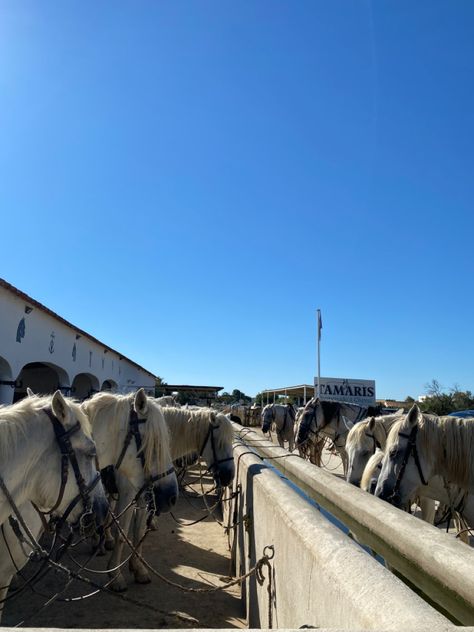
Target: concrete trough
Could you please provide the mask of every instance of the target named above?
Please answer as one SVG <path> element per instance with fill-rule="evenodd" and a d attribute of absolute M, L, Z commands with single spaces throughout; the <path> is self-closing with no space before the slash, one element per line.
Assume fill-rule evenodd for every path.
<path fill-rule="evenodd" d="M 474 625 L 474 550 L 436 528 L 350 485 L 343 480 L 276 446 L 254 431 L 234 424 L 237 436 L 242 436 L 246 444 L 253 447 L 262 457 L 272 459 L 280 457 L 270 462 L 310 497 L 344 523 L 362 541 L 383 557 L 397 571 L 454 621 L 462 625 Z"/>
<path fill-rule="evenodd" d="M 237 573 L 247 572 L 261 556 L 266 546 L 273 545 L 276 552 L 271 562 L 272 570 L 271 599 L 268 593 L 268 569 L 264 568 L 265 580 L 261 586 L 253 575 L 246 580 L 243 589 L 249 628 L 299 628 L 303 626 L 325 628 L 379 630 L 454 630 L 452 623 L 429 605 L 383 566 L 321 515 L 319 511 L 298 494 L 242 442 L 237 441 L 234 454 L 238 465 L 236 480 L 239 491 L 225 517 L 238 525 L 234 531 L 233 550 Z"/>

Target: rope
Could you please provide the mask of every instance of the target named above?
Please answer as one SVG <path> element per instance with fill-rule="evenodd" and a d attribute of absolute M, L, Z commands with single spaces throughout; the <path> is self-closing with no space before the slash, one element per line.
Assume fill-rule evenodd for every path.
<path fill-rule="evenodd" d="M 97 589 L 94 595 L 101 591 L 111 595 L 121 600 L 162 615 L 175 617 L 188 624 L 192 623 L 194 625 L 199 624 L 198 620 L 191 616 L 177 611 L 166 611 L 156 608 L 148 603 L 139 601 L 121 593 L 117 593 L 108 587 L 109 581 L 105 587 L 87 578 L 82 576 L 78 573 L 69 569 L 58 562 L 49 559 L 49 564 L 53 567 L 63 572 L 77 580 Z"/>
<path fill-rule="evenodd" d="M 139 553 L 121 527 L 118 522 L 115 522 L 116 526 L 125 542 L 130 548 L 141 563 L 155 576 L 168 585 L 186 592 L 199 593 L 212 593 L 226 589 L 239 583 L 254 573 L 264 565 L 268 561 L 274 558 L 274 549 L 273 545 L 266 546 L 264 550 L 268 548 L 272 553 L 271 557 L 265 553 L 249 571 L 233 580 L 217 587 L 209 588 L 197 588 L 187 587 L 180 584 L 169 579 L 160 573 L 145 560 L 143 556 Z"/>

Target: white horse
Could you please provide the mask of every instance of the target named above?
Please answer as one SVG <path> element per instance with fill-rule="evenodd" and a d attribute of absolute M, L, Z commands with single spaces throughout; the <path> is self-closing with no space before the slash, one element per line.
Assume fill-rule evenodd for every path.
<path fill-rule="evenodd" d="M 207 466 L 207 470 L 211 473 L 217 486 L 222 488 L 231 485 L 235 474 L 235 467 L 233 455 L 233 429 L 230 421 L 227 416 L 207 408 L 201 408 L 197 410 L 191 410 L 184 408 L 177 408 L 167 407 L 162 409 L 163 415 L 170 434 L 170 440 L 171 458 L 175 461 L 184 457 L 192 455 L 203 458 Z M 138 515 L 136 520 L 133 541 L 137 551 L 141 556 L 143 535 L 145 531 L 145 521 L 143 515 Z"/>
<path fill-rule="evenodd" d="M 232 446 L 233 440 L 233 428 L 227 416 L 207 408 L 202 408 L 198 410 L 190 410 L 174 408 L 164 408 L 163 414 L 171 436 L 171 452 L 173 460 L 190 455 L 195 454 L 203 458 L 217 485 L 224 487 L 230 485 L 235 475 L 235 469 Z"/>
<path fill-rule="evenodd" d="M 262 422 L 262 429 L 263 433 L 269 432 L 273 424 L 275 428 L 279 445 L 284 448 L 284 442 L 288 440 L 289 446 L 289 451 L 292 452 L 294 448 L 294 428 L 296 413 L 294 407 L 290 404 L 285 405 L 279 404 L 267 404 L 263 409 L 261 414 Z"/>
<path fill-rule="evenodd" d="M 375 417 L 371 417 L 362 421 L 351 428 L 347 435 L 345 446 L 348 459 L 348 466 L 346 476 L 346 481 L 354 485 L 359 486 L 366 465 L 370 457 L 375 454 L 377 447 L 384 452 L 389 431 L 395 421 L 402 419 L 403 409 L 400 409 L 397 413 Z"/>
<path fill-rule="evenodd" d="M 1 536 L 0 541 L 0 614 L 12 578 L 19 568 L 23 567 L 34 544 L 30 539 L 31 534 L 37 542 L 44 527 L 39 512 L 60 516 L 70 522 L 76 521 L 84 511 L 93 513 L 97 525 L 102 525 L 108 512 L 108 505 L 96 465 L 96 449 L 92 439 L 89 421 L 79 405 L 57 391 L 53 396 L 29 397 L 11 406 L 0 407 L 0 448 L 1 460 L 0 473 L 4 486 L 0 503 Z M 21 545 L 15 533 L 19 529 L 30 544 Z M 14 530 L 8 516 L 12 516 L 17 522 Z M 26 524 L 30 533 L 23 529 L 22 519 Z M 12 501 L 20 514 L 18 520 Z M 67 475 L 66 480 L 61 473 L 63 468 Z M 69 456 L 62 456 L 61 451 Z"/>
<path fill-rule="evenodd" d="M 319 467 L 322 465 L 322 453 L 326 439 L 325 437 L 315 438 L 315 441 L 309 441 L 298 445 L 298 450 L 299 454 L 302 458 L 307 459 L 313 464 Z M 294 437 L 295 435 L 295 441 L 298 436 L 305 408 L 303 407 L 299 407 L 296 413 Z"/>
<path fill-rule="evenodd" d="M 316 445 L 322 437 L 331 439 L 337 452 L 342 460 L 345 474 L 348 463 L 347 454 L 345 449 L 346 437 L 353 426 L 369 415 L 379 415 L 381 408 L 377 406 L 364 407 L 354 404 L 321 400 L 313 397 L 306 405 L 303 412 L 296 438 L 297 447 L 304 449 L 312 446 L 316 449 Z"/>
<path fill-rule="evenodd" d="M 431 478 L 438 476 L 463 490 L 464 494 L 474 494 L 474 419 L 463 419 L 452 417 L 437 417 L 421 413 L 417 405 L 414 405 L 407 415 L 393 425 L 388 438 L 381 474 L 378 481 L 375 494 L 379 497 L 390 502 L 396 506 L 404 505 L 418 488 L 426 489 Z"/>
<path fill-rule="evenodd" d="M 120 395 L 102 392 L 83 403 L 83 407 L 90 419 L 100 465 L 107 481 L 107 468 L 113 468 L 110 492 L 119 493 L 115 513 L 120 516 L 119 525 L 127 537 L 131 537 L 132 527 L 132 511 L 128 510 L 121 515 L 124 509 L 136 500 L 140 515 L 146 515 L 145 510 L 147 503 L 151 503 L 152 509 L 158 513 L 170 510 L 176 504 L 178 493 L 177 481 L 171 459 L 168 429 L 163 416 L 163 410 L 152 398 L 148 398 L 142 388 L 136 394 Z M 147 583 L 151 580 L 147 571 L 138 559 L 132 558 L 130 565 L 137 583 Z M 124 540 L 119 536 L 107 568 L 113 569 L 121 563 Z M 111 586 L 116 591 L 126 590 L 126 582 L 121 570 L 110 573 L 115 579 Z M 110 548 L 110 536 L 108 542 Z"/>

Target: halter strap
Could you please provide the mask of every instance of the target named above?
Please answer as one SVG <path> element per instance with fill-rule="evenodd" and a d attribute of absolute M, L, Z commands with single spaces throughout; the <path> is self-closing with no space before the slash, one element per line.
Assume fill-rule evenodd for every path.
<path fill-rule="evenodd" d="M 79 495 L 71 501 L 60 520 L 64 522 L 79 500 L 82 499 L 85 512 L 91 511 L 91 503 L 89 493 L 97 484 L 100 479 L 100 473 L 96 476 L 91 484 L 87 485 L 81 473 L 75 452 L 72 447 L 70 439 L 71 435 L 80 430 L 81 426 L 79 421 L 67 431 L 62 424 L 53 413 L 51 407 L 46 407 L 42 409 L 45 412 L 52 424 L 56 439 L 61 452 L 61 485 L 58 498 L 54 506 L 48 512 L 41 512 L 48 516 L 56 510 L 61 503 L 63 498 L 68 478 L 68 466 L 70 461 L 79 491 Z"/>
<path fill-rule="evenodd" d="M 102 477 L 109 493 L 118 493 L 114 472 L 119 469 L 133 437 L 135 441 L 137 456 L 140 460 L 143 469 L 145 474 L 145 457 L 142 449 L 143 443 L 139 425 L 147 423 L 147 418 L 140 419 L 136 411 L 132 407 L 129 417 L 129 425 L 122 449 L 115 466 L 111 465 L 101 470 Z M 146 476 L 142 486 L 134 497 L 138 499 L 144 491 L 148 493 L 147 505 L 154 505 L 151 490 L 155 482 L 173 473 L 175 468 L 172 465 L 167 471 L 153 476 Z"/>
<path fill-rule="evenodd" d="M 212 472 L 220 464 L 225 462 L 234 460 L 233 456 L 223 459 L 218 459 L 215 444 L 214 432 L 217 428 L 211 423 L 209 423 L 209 428 L 207 432 L 200 451 L 199 453 L 199 457 L 203 457 L 203 452 L 210 438 L 213 457 L 213 463 L 208 467 L 208 471 Z"/>
<path fill-rule="evenodd" d="M 138 426 L 147 422 L 147 418 L 143 419 L 139 419 L 135 410 L 131 408 L 129 419 L 129 425 L 128 429 L 121 452 L 115 465 L 115 469 L 118 470 L 121 464 L 132 439 L 134 437 L 138 456 L 139 457 L 143 468 L 145 467 L 145 458 L 143 452 L 141 451 L 142 445 L 142 437 Z"/>
<path fill-rule="evenodd" d="M 90 498 L 90 493 L 100 480 L 100 474 L 98 473 L 91 483 L 87 485 L 80 471 L 76 455 L 72 447 L 69 437 L 80 429 L 80 422 L 78 422 L 67 431 L 62 424 L 53 413 L 51 407 L 45 407 L 41 409 L 45 412 L 52 424 L 56 440 L 60 449 L 61 455 L 61 482 L 58 497 L 55 503 L 51 509 L 45 512 L 41 511 L 33 502 L 32 504 L 39 515 L 44 525 L 46 521 L 45 516 L 51 515 L 59 506 L 63 499 L 68 477 L 69 463 L 70 461 L 74 473 L 79 492 L 76 496 L 69 504 L 66 509 L 56 523 L 56 530 L 59 531 L 67 520 L 70 514 L 79 501 L 82 500 L 84 512 L 83 516 L 92 516 L 92 504 Z M 0 477 L 0 486 L 6 497 L 23 529 L 31 538 L 31 533 L 24 521 L 11 495 L 8 491 L 2 479 Z"/>
<path fill-rule="evenodd" d="M 381 450 L 382 449 L 381 446 L 380 442 L 378 441 L 373 433 L 365 432 L 365 435 L 373 440 L 373 454 L 375 454 L 377 448 Z"/>
<path fill-rule="evenodd" d="M 402 479 L 410 456 L 412 452 L 413 454 L 415 462 L 421 481 L 424 486 L 428 485 L 428 483 L 424 477 L 416 445 L 416 438 L 418 430 L 418 425 L 415 425 L 409 434 L 399 432 L 399 436 L 409 439 L 408 440 L 407 446 L 404 454 L 402 463 L 393 490 L 391 497 L 395 498 L 399 495 Z"/>

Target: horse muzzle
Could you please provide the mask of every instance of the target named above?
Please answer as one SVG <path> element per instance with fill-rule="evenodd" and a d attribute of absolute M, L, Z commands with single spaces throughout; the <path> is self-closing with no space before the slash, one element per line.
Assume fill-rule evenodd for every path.
<path fill-rule="evenodd" d="M 166 513 L 171 511 L 177 503 L 179 491 L 176 476 L 172 482 L 166 484 L 155 485 L 153 490 L 155 509 L 155 514 L 158 515 L 162 513 Z"/>
<path fill-rule="evenodd" d="M 375 488 L 375 496 L 393 505 L 399 509 L 402 505 L 402 500 L 399 491 L 395 491 L 392 486 L 385 484 L 380 485 Z"/>
<path fill-rule="evenodd" d="M 92 508 L 92 512 L 95 518 L 95 522 L 98 527 L 101 527 L 105 522 L 109 513 L 109 505 L 105 497 L 96 497 L 93 501 Z"/>
<path fill-rule="evenodd" d="M 218 487 L 225 487 L 229 486 L 232 482 L 234 478 L 235 474 L 235 466 L 233 462 L 231 464 L 229 461 L 229 464 L 225 466 L 219 467 L 214 473 L 214 479 Z"/>

